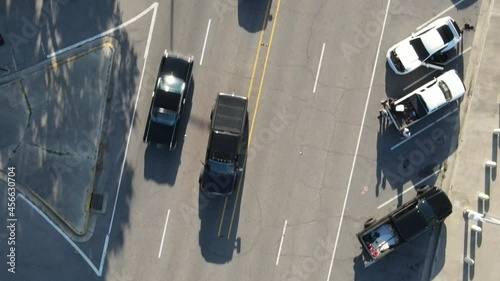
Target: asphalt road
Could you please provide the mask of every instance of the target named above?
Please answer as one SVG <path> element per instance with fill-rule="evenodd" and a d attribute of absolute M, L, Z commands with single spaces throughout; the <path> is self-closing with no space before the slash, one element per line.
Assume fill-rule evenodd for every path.
<path fill-rule="evenodd" d="M 267 0 L 171 1 L 160 1 L 155 14 L 153 10 L 114 35 L 121 44 L 112 89 L 115 101 L 123 94 L 127 101 L 120 104 L 118 115 L 109 119 L 115 128 L 109 135 L 108 169 L 99 184 L 110 187 L 107 212 L 99 216 L 94 235 L 90 241 L 76 244 L 99 270 L 103 248 L 107 248 L 101 277 L 97 276 L 84 259 L 69 249 L 66 241 L 34 214 L 26 214 L 33 222 L 26 225 L 24 232 L 44 233 L 50 247 L 34 246 L 20 256 L 19 271 L 24 273 L 7 280 L 33 280 L 40 276 L 47 276 L 46 280 L 65 280 L 72 274 L 75 280 L 297 280 L 329 280 L 420 280 L 428 237 L 424 236 L 394 255 L 366 270 L 359 257 L 360 247 L 355 237 L 366 218 L 381 216 L 414 195 L 413 185 L 436 182 L 441 164 L 453 150 L 452 131 L 456 123 L 453 113 L 415 138 L 399 145 L 400 140 L 393 128 L 382 128 L 378 118 L 379 101 L 389 96 L 403 96 L 401 90 L 432 71 L 424 68 L 404 77 L 397 77 L 386 67 L 385 53 L 388 48 L 443 11 L 461 24 L 476 22 L 480 3 L 468 0 L 445 12 L 455 1 L 390 1 L 389 8 L 387 1 L 331 1 L 321 2 L 269 0 L 270 13 L 266 16 Z M 209 113 L 217 92 L 233 91 L 250 99 L 251 137 L 244 184 L 227 200 L 200 195 L 197 181 L 208 138 Z M 160 54 L 165 48 L 195 56 L 194 82 L 186 112 L 188 122 L 182 129 L 186 135 L 173 154 L 148 148 L 141 141 Z M 41 31 L 41 42 L 48 53 L 105 31 L 133 17 L 151 6 L 153 2 L 121 0 L 89 5 L 88 1 L 72 1 L 61 7 L 64 12 L 50 36 Z M 28 65 L 40 60 L 37 43 L 34 39 L 17 59 Z M 140 96 L 127 150 L 124 172 L 120 174 L 121 159 L 124 155 L 137 92 Z M 463 74 L 469 59 L 466 52 L 450 65 Z M 460 50 L 465 51 L 472 43 L 472 36 L 466 33 Z M 427 140 L 437 148 L 425 152 L 420 144 Z M 53 264 L 58 259 L 47 259 L 47 251 L 61 260 L 57 270 Z M 121 181 L 115 213 L 112 218 L 117 185 Z M 154 28 L 149 49 L 147 40 L 153 18 Z M 144 77 L 140 85 L 145 52 L 148 52 Z M 107 246 L 105 242 L 111 218 L 113 223 Z M 425 159 L 416 161 L 416 151 L 421 151 Z M 27 246 L 38 238 L 26 235 Z M 58 34 L 65 40 L 49 42 Z"/>

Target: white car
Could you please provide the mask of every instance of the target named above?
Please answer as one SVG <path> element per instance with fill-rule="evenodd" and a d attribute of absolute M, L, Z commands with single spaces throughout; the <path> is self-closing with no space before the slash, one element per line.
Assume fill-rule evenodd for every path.
<path fill-rule="evenodd" d="M 456 22 L 450 17 L 445 17 L 436 20 L 424 28 L 390 48 L 387 53 L 387 62 L 397 75 L 403 75 L 408 73 L 423 65 L 430 68 L 443 69 L 440 67 L 427 62 L 434 54 L 441 54 L 454 48 L 460 42 L 462 34 L 460 29 Z"/>

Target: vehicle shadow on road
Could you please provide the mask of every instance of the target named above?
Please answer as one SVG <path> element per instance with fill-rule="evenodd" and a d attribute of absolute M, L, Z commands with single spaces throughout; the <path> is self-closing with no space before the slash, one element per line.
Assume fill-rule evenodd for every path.
<path fill-rule="evenodd" d="M 440 234 L 439 232 L 440 237 L 438 237 L 439 241 L 438 241 L 435 249 L 435 256 L 432 256 L 434 263 L 430 262 L 430 267 L 427 269 L 432 271 L 427 273 L 431 280 L 442 270 L 446 261 L 446 257 L 447 237 L 448 233 L 447 232 L 447 228 L 444 222 L 440 227 Z M 432 247 L 428 251 L 434 251 Z"/>
<path fill-rule="evenodd" d="M 192 102 L 195 86 L 194 78 L 192 78 L 190 86 L 187 93 L 183 116 L 180 121 L 180 125 L 176 133 L 177 143 L 175 150 L 169 151 L 167 147 L 157 148 L 152 145 L 147 146 L 144 157 L 144 179 L 152 180 L 160 184 L 166 184 L 172 188 L 175 184 L 179 168 L 181 164 L 182 149 L 184 144 L 184 138 L 191 113 L 192 107 Z"/>
<path fill-rule="evenodd" d="M 460 10 L 469 8 L 471 6 L 477 2 L 477 0 L 464 0 L 466 1 L 460 0 L 452 0 L 453 5 L 455 5 L 455 8 Z"/>
<path fill-rule="evenodd" d="M 238 0 L 238 20 L 239 26 L 243 28 L 247 31 L 253 33 L 259 32 L 266 29 L 268 21 L 272 21 L 272 17 L 273 18 L 268 9 L 272 6 L 272 0 Z"/>
<path fill-rule="evenodd" d="M 223 264 L 231 261 L 235 251 L 240 254 L 242 242 L 240 237 L 236 237 L 239 223 L 239 219 L 245 176 L 245 170 L 240 177 L 242 182 L 238 190 L 235 190 L 231 195 L 227 197 L 227 203 L 225 197 L 213 196 L 207 194 L 201 190 L 199 192 L 199 217 L 200 221 L 199 244 L 202 255 L 207 262 L 218 264 Z"/>

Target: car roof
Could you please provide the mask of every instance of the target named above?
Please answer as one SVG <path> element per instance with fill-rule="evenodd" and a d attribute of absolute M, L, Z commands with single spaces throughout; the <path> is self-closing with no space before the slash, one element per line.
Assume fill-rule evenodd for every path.
<path fill-rule="evenodd" d="M 217 100 L 216 108 L 214 113 L 214 117 L 213 128 L 215 130 L 227 132 L 239 135 L 243 133 L 245 119 L 247 107 L 247 99 L 243 97 L 237 96 L 228 95 L 223 93 L 219 93 Z"/>
<path fill-rule="evenodd" d="M 172 75 L 181 79 L 185 80 L 188 74 L 189 68 L 189 62 L 183 58 L 182 57 L 178 57 L 170 56 L 163 56 L 162 59 L 162 64 L 160 68 L 159 75 Z"/>
<path fill-rule="evenodd" d="M 164 108 L 173 111 L 177 111 L 181 100 L 181 95 L 177 94 L 179 93 L 168 92 L 158 89 L 155 94 L 154 106 Z"/>
<path fill-rule="evenodd" d="M 222 161 L 231 161 L 238 152 L 239 137 L 231 134 L 223 133 L 216 131 L 217 132 L 212 132 L 210 145 L 209 150 L 209 159 L 214 159 L 215 158 Z"/>

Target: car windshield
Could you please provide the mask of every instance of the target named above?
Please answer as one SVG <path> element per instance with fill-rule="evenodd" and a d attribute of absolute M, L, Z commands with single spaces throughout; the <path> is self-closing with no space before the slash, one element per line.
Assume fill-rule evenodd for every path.
<path fill-rule="evenodd" d="M 221 162 L 214 160 L 209 160 L 209 166 L 211 171 L 220 174 L 233 174 L 234 172 L 234 163 L 227 163 Z"/>
<path fill-rule="evenodd" d="M 154 122 L 159 123 L 170 126 L 173 126 L 177 120 L 177 116 L 176 112 L 162 108 L 158 107 L 154 107 L 151 114 L 151 118 Z"/>
<path fill-rule="evenodd" d="M 439 81 L 438 84 L 439 88 L 440 88 L 444 95 L 446 100 L 448 101 L 452 99 L 452 96 L 449 88 L 444 81 Z"/>
<path fill-rule="evenodd" d="M 420 200 L 417 207 L 419 211 L 428 223 L 431 225 L 433 224 L 435 219 L 435 215 L 431 207 L 426 200 Z"/>
<path fill-rule="evenodd" d="M 419 58 L 420 61 L 423 61 L 427 59 L 430 55 L 428 51 L 426 49 L 421 39 L 420 38 L 416 38 L 409 41 L 410 45 L 412 46 L 416 53 Z"/>

